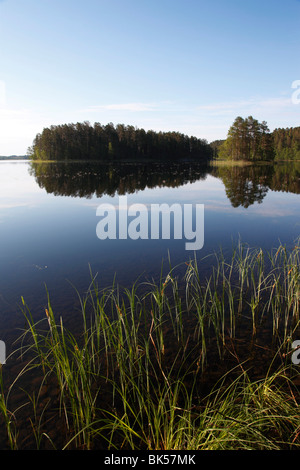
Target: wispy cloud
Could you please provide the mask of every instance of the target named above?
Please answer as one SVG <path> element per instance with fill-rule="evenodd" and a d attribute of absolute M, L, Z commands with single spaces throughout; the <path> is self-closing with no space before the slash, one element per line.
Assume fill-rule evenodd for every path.
<path fill-rule="evenodd" d="M 283 97 L 276 98 L 268 98 L 264 99 L 258 98 L 254 98 L 246 100 L 235 101 L 229 102 L 222 102 L 199 106 L 197 108 L 200 112 L 201 110 L 214 113 L 215 112 L 219 114 L 222 113 L 231 113 L 234 111 L 256 111 L 261 110 L 266 108 L 268 109 L 272 108 L 277 110 L 282 109 L 288 107 L 292 105 L 292 100 L 290 96 L 289 98 Z"/>
<path fill-rule="evenodd" d="M 94 105 L 87 108 L 82 111 L 87 112 L 110 111 L 124 111 L 135 112 L 148 111 L 152 111 L 156 110 L 159 106 L 158 104 L 154 103 L 147 103 L 133 102 L 131 103 L 108 104 L 100 105 Z"/>
<path fill-rule="evenodd" d="M 5 82 L 2 80 L 0 80 L 0 105 L 1 107 L 5 105 L 6 99 L 6 89 Z M 0 1 L 1 3 L 1 0 Z"/>
<path fill-rule="evenodd" d="M 0 148 L 0 155 L 9 155 L 14 154 L 25 155 L 28 146 L 31 145 L 36 134 L 41 131 L 43 125 L 41 121 L 40 116 L 31 110 L 23 108 L 21 109 L 5 108 L 0 106 L 0 127 L 1 131 Z"/>
<path fill-rule="evenodd" d="M 21 207 L 25 207 L 29 205 L 26 203 L 18 202 L 14 202 L 16 203 L 6 203 L 0 204 L 0 210 L 5 209 L 9 209 Z"/>

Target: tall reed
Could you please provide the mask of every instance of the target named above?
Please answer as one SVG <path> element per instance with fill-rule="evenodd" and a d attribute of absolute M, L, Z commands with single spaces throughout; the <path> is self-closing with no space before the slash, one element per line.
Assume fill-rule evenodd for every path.
<path fill-rule="evenodd" d="M 295 371 L 290 361 L 291 345 L 299 332 L 299 247 L 297 243 L 290 252 L 282 246 L 270 253 L 239 243 L 228 257 L 221 251 L 203 260 L 191 259 L 183 266 L 172 268 L 157 281 L 134 283 L 131 288 L 122 289 L 114 283 L 111 288 L 99 289 L 96 276 L 91 274 L 91 283 L 84 297 L 78 294 L 82 326 L 80 335 L 65 327 L 64 319 L 54 314 L 49 297 L 42 319 L 36 322 L 23 299 L 23 311 L 28 326 L 22 335 L 20 348 L 16 351 L 27 364 L 9 389 L 9 396 L 19 379 L 23 379 L 29 370 L 41 374 L 41 387 L 55 384 L 59 391 L 57 415 L 65 434 L 61 446 L 65 448 L 90 449 L 100 447 L 140 449 L 214 449 L 243 448 L 264 449 L 293 448 L 299 446 L 298 399 L 290 374 Z M 58 445 L 50 434 L 46 415 L 52 404 L 39 406 L 40 394 L 28 394 L 27 397 L 33 408 L 32 424 L 33 440 L 38 448 Z M 17 424 L 14 413 L 8 411 L 8 401 L 2 386 L 0 405 L 10 447 L 17 448 Z M 257 380 L 244 368 L 243 361 L 250 367 L 250 357 L 257 346 L 256 359 L 264 350 L 274 370 L 268 369 Z M 211 270 L 205 278 L 202 273 L 201 264 L 210 262 Z"/>

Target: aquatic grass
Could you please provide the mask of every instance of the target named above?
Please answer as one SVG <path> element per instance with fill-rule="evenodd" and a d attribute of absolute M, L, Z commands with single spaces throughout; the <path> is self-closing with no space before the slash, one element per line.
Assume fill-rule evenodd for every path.
<path fill-rule="evenodd" d="M 9 409 L 7 402 L 7 398 L 4 392 L 2 372 L 2 366 L 0 363 L 0 417 L 2 414 L 3 423 L 6 430 L 8 440 L 9 444 L 9 448 L 12 450 L 17 450 L 17 431 L 16 420 L 14 414 Z"/>
<path fill-rule="evenodd" d="M 40 374 L 40 386 L 58 386 L 58 404 L 54 410 L 50 399 L 45 403 L 40 393 L 24 390 L 32 410 L 30 418 L 33 445 L 40 448 L 48 444 L 54 448 L 58 446 L 49 431 L 48 411 L 55 413 L 66 436 L 61 436 L 63 448 L 90 449 L 105 445 L 111 448 L 149 449 L 275 449 L 299 446 L 298 396 L 289 377 L 291 370 L 290 354 L 292 341 L 299 332 L 299 248 L 297 243 L 290 252 L 281 246 L 269 254 L 239 243 L 228 256 L 220 250 L 204 260 L 192 259 L 164 274 L 162 270 L 158 281 L 136 282 L 129 288 L 122 288 L 114 283 L 110 288 L 99 288 L 96 276 L 91 273 L 91 282 L 85 294 L 79 296 L 81 330 L 69 331 L 63 319 L 52 310 L 50 295 L 42 319 L 35 321 L 23 298 L 22 305 L 27 326 L 20 339 L 19 356 L 26 364 L 9 389 L 9 399 L 18 381 L 24 380 L 28 372 Z M 17 412 L 8 412 L 8 397 L 3 392 L 0 396 L 0 407 L 11 448 L 18 447 Z M 200 264 L 209 261 L 212 269 L 203 276 Z M 257 365 L 261 368 L 259 381 L 250 377 Z M 260 353 L 263 349 L 270 364 L 261 364 Z M 244 362 L 249 366 L 249 372 L 244 369 Z M 239 346 L 239 356 L 234 350 Z"/>
<path fill-rule="evenodd" d="M 48 327 L 46 331 L 39 328 L 41 323 L 34 324 L 31 315 L 27 313 L 28 331 L 23 334 L 31 333 L 33 343 L 26 348 L 22 347 L 22 355 L 28 354 L 34 346 L 36 354 L 35 367 L 41 366 L 45 381 L 50 381 L 54 375 L 60 391 L 60 415 L 64 416 L 67 428 L 77 435 L 76 443 L 78 447 L 90 448 L 90 436 L 89 427 L 95 416 L 95 404 L 98 392 L 93 390 L 93 380 L 95 376 L 100 377 L 98 365 L 100 351 L 98 349 L 96 357 L 93 343 L 85 328 L 83 337 L 84 341 L 81 345 L 72 333 L 65 328 L 61 316 L 57 323 L 49 298 L 48 306 L 45 310 L 45 320 Z"/>
<path fill-rule="evenodd" d="M 185 389 L 184 385 L 181 381 L 177 381 L 172 385 L 165 383 L 156 389 L 156 395 L 155 400 L 142 392 L 144 391 L 138 388 L 137 392 L 140 396 L 138 408 L 128 393 L 125 397 L 122 392 L 122 397 L 124 408 L 124 413 L 120 416 L 113 416 L 114 422 L 114 433 L 118 433 L 122 438 L 121 448 L 156 450 L 178 449 L 182 448 L 183 441 L 182 436 L 189 420 L 191 394 Z M 180 401 L 183 401 L 186 408 L 180 406 Z"/>
<path fill-rule="evenodd" d="M 140 389 L 142 408 L 137 409 L 129 395 L 123 396 L 124 412 L 121 416 L 112 416 L 111 427 L 112 431 L 111 438 L 112 442 L 116 434 L 121 434 L 121 442 L 119 448 L 158 450 L 274 450 L 299 448 L 299 418 L 298 403 L 291 395 L 287 394 L 280 380 L 288 381 L 283 369 L 258 381 L 251 381 L 245 369 L 226 386 L 225 382 L 233 371 L 229 371 L 215 386 L 208 396 L 196 398 L 184 385 L 182 381 L 175 381 L 171 388 L 165 385 L 157 389 L 156 400 L 147 400 Z"/>
<path fill-rule="evenodd" d="M 46 418 L 45 420 L 45 415 L 50 402 L 50 399 L 47 400 L 45 404 L 42 405 L 42 410 L 39 409 L 41 402 L 40 395 L 42 384 L 37 394 L 33 391 L 34 392 L 29 392 L 24 390 L 26 396 L 28 396 L 28 401 L 32 406 L 33 416 L 29 418 L 29 422 L 31 426 L 32 432 L 36 446 L 37 451 L 42 448 L 42 443 L 45 437 L 50 443 L 52 448 L 55 449 L 55 446 L 51 438 L 47 433 L 43 431 L 45 424 Z"/>
<path fill-rule="evenodd" d="M 233 254 L 231 260 L 227 261 L 222 257 L 218 258 L 218 263 L 210 277 L 204 282 L 200 283 L 197 265 L 197 260 L 189 264 L 187 285 L 190 290 L 191 303 L 202 299 L 202 312 L 209 310 L 208 318 L 213 319 L 215 330 L 224 341 L 225 331 L 234 337 L 237 322 L 242 318 L 246 320 L 251 317 L 251 323 L 252 335 L 256 334 L 258 329 L 265 319 L 272 322 L 273 336 L 285 340 L 295 332 L 299 326 L 299 296 L 300 292 L 299 263 L 299 248 L 297 244 L 287 256 L 287 250 L 282 246 L 278 248 L 275 254 L 268 254 L 268 263 L 264 262 L 266 257 L 261 249 L 251 249 L 240 244 Z M 203 320 L 199 317 L 200 325 Z"/>
<path fill-rule="evenodd" d="M 289 396 L 276 383 L 283 375 L 282 371 L 257 381 L 252 381 L 244 369 L 239 376 L 227 386 L 223 386 L 219 382 L 205 401 L 205 406 L 200 419 L 198 432 L 194 447 L 201 450 L 230 449 L 272 450 L 286 448 L 299 447 L 299 442 L 295 442 L 295 437 L 299 426 L 298 417 L 298 403 L 292 403 Z"/>

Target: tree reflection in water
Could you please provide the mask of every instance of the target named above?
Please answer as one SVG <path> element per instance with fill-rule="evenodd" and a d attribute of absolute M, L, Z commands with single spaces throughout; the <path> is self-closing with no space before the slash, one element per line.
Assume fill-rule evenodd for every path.
<path fill-rule="evenodd" d="M 225 187 L 225 192 L 233 207 L 242 207 L 247 208 L 256 202 L 261 203 L 269 190 L 290 192 L 300 194 L 300 163 L 293 163 L 237 166 L 229 165 L 212 166 L 201 163 L 178 162 L 146 163 L 114 163 L 72 162 L 31 162 L 30 171 L 35 178 L 39 186 L 49 193 L 60 196 L 67 196 L 85 198 L 130 194 L 150 188 L 161 187 L 177 188 L 186 184 L 206 179 L 207 175 L 211 175 L 222 180 Z"/>

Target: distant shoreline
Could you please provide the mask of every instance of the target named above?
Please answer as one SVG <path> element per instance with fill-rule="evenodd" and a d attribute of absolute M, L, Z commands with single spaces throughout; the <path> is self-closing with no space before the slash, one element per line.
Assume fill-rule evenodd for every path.
<path fill-rule="evenodd" d="M 27 155 L 23 156 L 11 155 L 13 156 L 0 156 L 0 160 L 4 160 L 8 161 L 13 160 L 29 160 L 29 157 Z"/>

